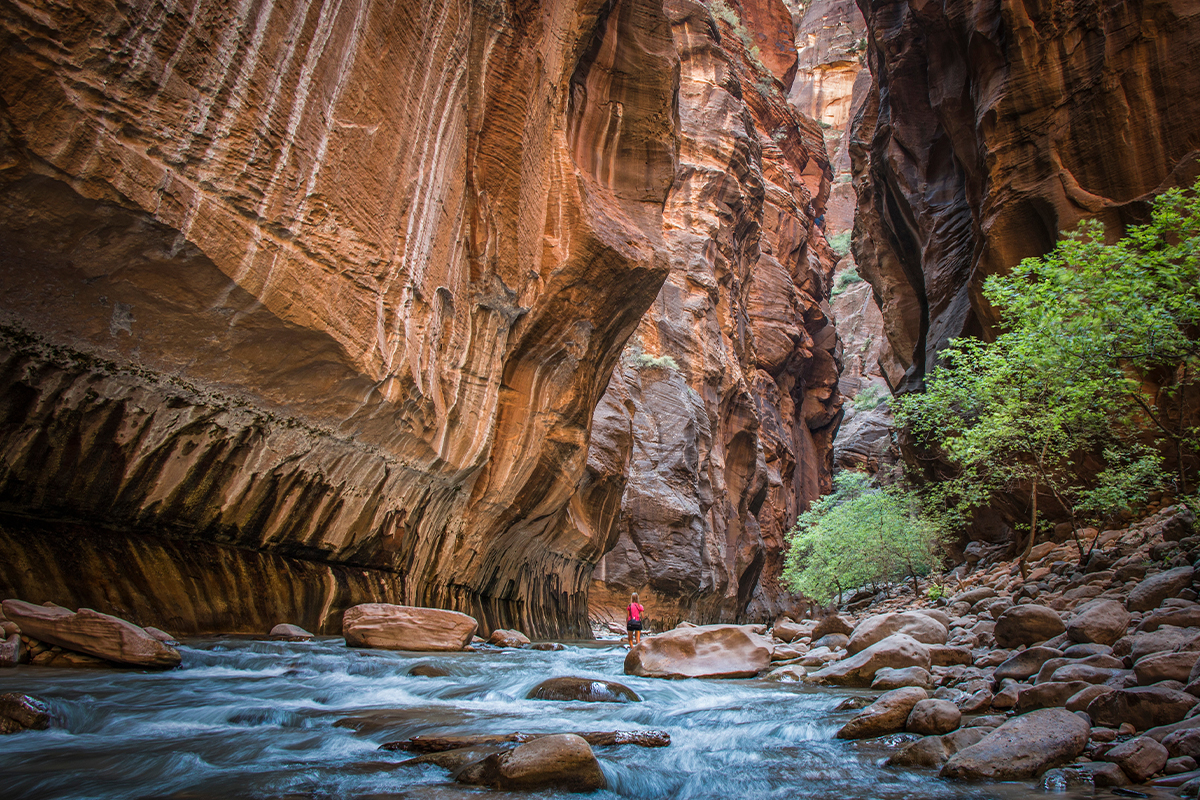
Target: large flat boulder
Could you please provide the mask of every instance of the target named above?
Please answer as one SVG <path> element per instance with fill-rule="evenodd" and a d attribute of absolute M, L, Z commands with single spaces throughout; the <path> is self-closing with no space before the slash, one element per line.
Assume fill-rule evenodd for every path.
<path fill-rule="evenodd" d="M 977 743 L 958 752 L 950 758 L 940 772 L 940 776 L 954 779 L 995 781 L 1026 780 L 1036 777 L 1046 770 L 1072 761 L 1082 753 L 1088 741 L 1090 727 L 1081 717 L 1064 709 L 1053 708 L 1037 710 L 1017 717 L 1005 723 Z"/>
<path fill-rule="evenodd" d="M 1046 641 L 1065 632 L 1066 628 L 1058 612 L 1045 606 L 1029 604 L 1010 607 L 997 619 L 993 634 L 998 646 L 1005 648 L 1013 648 L 1023 645 L 1032 645 Z"/>
<path fill-rule="evenodd" d="M 624 662 L 624 674 L 646 677 L 671 678 L 742 678 L 754 676 L 769 667 L 772 649 L 770 642 L 753 630 L 752 626 L 722 625 L 709 625 L 677 629 L 645 639 L 629 651 Z"/>
<path fill-rule="evenodd" d="M 19 626 L 23 635 L 72 651 L 96 657 L 113 663 L 150 668 L 170 668 L 179 666 L 181 659 L 179 652 L 148 634 L 144 629 L 125 620 L 89 609 L 80 609 L 77 613 L 56 605 L 40 606 L 17 600 L 4 600 L 3 605 L 4 615 Z"/>
<path fill-rule="evenodd" d="M 905 634 L 922 643 L 939 645 L 947 643 L 948 628 L 932 616 L 913 612 L 900 612 L 876 615 L 868 618 L 859 624 L 851 634 L 847 649 L 850 654 L 855 654 L 888 637 L 897 634 Z"/>
<path fill-rule="evenodd" d="M 348 646 L 413 651 L 461 651 L 471 639 L 479 625 L 474 618 L 459 612 L 437 609 L 378 603 L 369 603 L 350 607 L 343 614 L 343 634 Z"/>
<path fill-rule="evenodd" d="M 1174 680 L 1185 684 L 1189 683 L 1194 669 L 1200 659 L 1200 651 L 1184 651 L 1182 652 L 1165 652 L 1155 653 L 1142 657 L 1135 663 L 1133 668 L 1139 685 L 1148 686 L 1166 680 Z"/>
<path fill-rule="evenodd" d="M 929 647 L 906 634 L 894 634 L 845 659 L 830 664 L 806 676 L 806 681 L 851 686 L 869 687 L 879 669 L 918 666 L 928 670 L 931 666 Z"/>

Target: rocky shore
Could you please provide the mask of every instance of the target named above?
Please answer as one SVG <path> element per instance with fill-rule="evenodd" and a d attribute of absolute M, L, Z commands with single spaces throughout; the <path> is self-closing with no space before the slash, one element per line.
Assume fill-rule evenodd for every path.
<path fill-rule="evenodd" d="M 955 575 L 954 594 L 940 598 L 905 596 L 853 600 L 860 614 L 775 623 L 772 679 L 870 688 L 885 691 L 839 731 L 839 738 L 864 739 L 888 735 L 899 746 L 888 762 L 892 766 L 937 769 L 944 778 L 971 780 L 1041 780 L 1049 787 L 1081 783 L 1110 788 L 1141 783 L 1178 788 L 1184 796 L 1195 797 L 1200 786 L 1200 612 L 1196 584 L 1200 546 L 1191 509 L 1172 505 L 1125 530 L 1079 530 L 1033 548 L 1025 577 L 1018 561 L 982 558 L 971 573 Z"/>

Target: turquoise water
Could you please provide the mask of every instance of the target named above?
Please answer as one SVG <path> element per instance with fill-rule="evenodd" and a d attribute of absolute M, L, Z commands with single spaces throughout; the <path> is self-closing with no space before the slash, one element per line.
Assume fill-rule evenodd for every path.
<path fill-rule="evenodd" d="M 377 750 L 381 743 L 416 735 L 664 729 L 673 736 L 670 748 L 596 747 L 610 789 L 590 795 L 598 800 L 621 798 L 751 798 L 865 800 L 1060 797 L 1116 797 L 1106 790 L 1076 789 L 1070 794 L 1049 794 L 1033 784 L 963 785 L 940 781 L 932 772 L 880 767 L 888 752 L 880 744 L 839 741 L 833 735 L 855 712 L 836 710 L 846 697 L 859 692 L 756 681 L 666 681 L 622 676 L 623 649 L 615 643 L 582 643 L 557 652 L 515 650 L 437 655 L 349 649 L 338 639 L 291 643 L 226 638 L 191 641 L 182 648 L 183 668 L 158 674 L 133 670 L 74 670 L 25 667 L 0 671 L 0 691 L 21 691 L 49 700 L 59 718 L 57 728 L 0 738 L 0 797 L 10 800 L 69 798 L 375 798 L 557 797 L 551 792 L 516 795 L 454 784 L 442 768 L 399 766 L 411 754 Z M 528 701 L 523 696 L 541 680 L 563 674 L 624 682 L 645 699 L 635 704 Z M 408 677 L 409 668 L 431 662 L 451 670 L 447 678 Z"/>

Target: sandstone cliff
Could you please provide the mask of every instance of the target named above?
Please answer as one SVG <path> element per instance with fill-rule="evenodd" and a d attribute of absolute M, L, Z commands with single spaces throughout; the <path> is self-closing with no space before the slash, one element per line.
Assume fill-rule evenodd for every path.
<path fill-rule="evenodd" d="M 897 370 L 908 372 L 901 388 L 916 389 L 948 339 L 964 334 L 987 335 L 996 319 L 979 292 L 984 278 L 1051 249 L 1059 232 L 1088 217 L 1119 226 L 1142 219 L 1150 197 L 1170 187 L 1190 184 L 1200 169 L 1200 70 L 1200 3 L 1151 0 L 1070 3 L 956 0 L 941 4 L 859 0 L 869 28 L 869 61 L 876 89 L 855 121 L 853 152 L 858 205 L 854 250 L 861 270 L 879 296 Z"/>
<path fill-rule="evenodd" d="M 831 178 L 818 124 L 791 108 L 784 97 L 797 66 L 790 24 L 769 51 L 762 30 L 777 31 L 788 10 L 777 0 L 744 4 L 669 0 L 665 5 L 681 61 L 680 102 L 681 130 L 680 170 L 666 203 L 663 231 L 672 259 L 668 279 L 634 335 L 596 412 L 585 480 L 569 516 L 584 537 L 616 543 L 596 568 L 590 595 L 593 616 L 622 619 L 630 590 L 637 590 L 656 624 L 766 618 L 792 608 L 793 598 L 778 585 L 786 532 L 807 503 L 830 487 L 830 447 L 840 414 L 838 343 L 826 303 L 835 259 L 814 221 L 826 204 Z"/>
<path fill-rule="evenodd" d="M 200 0 L 190 6 L 152 3 L 0 3 L 0 273 L 3 332 L 0 355 L 0 595 L 108 609 L 173 631 L 252 630 L 284 620 L 331 632 L 345 604 L 380 599 L 468 610 L 483 623 L 549 634 L 583 630 L 587 581 L 607 541 L 561 519 L 586 466 L 590 420 L 626 342 L 670 269 L 660 213 L 676 172 L 679 68 L 670 25 L 656 0 L 509 3 L 251 2 L 238 5 Z"/>

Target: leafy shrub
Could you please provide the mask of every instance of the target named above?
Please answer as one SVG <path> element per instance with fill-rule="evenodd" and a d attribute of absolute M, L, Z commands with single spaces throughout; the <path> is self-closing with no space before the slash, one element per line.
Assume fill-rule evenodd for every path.
<path fill-rule="evenodd" d="M 677 371 L 679 366 L 675 359 L 669 355 L 656 357 L 646 353 L 640 353 L 631 360 L 632 365 L 639 370 L 644 369 L 663 369 Z"/>
<path fill-rule="evenodd" d="M 840 256 L 844 256 L 850 252 L 852 232 L 848 230 L 831 236 L 827 237 L 827 241 L 833 251 Z M 861 280 L 856 273 L 853 274 L 856 279 Z"/>
<path fill-rule="evenodd" d="M 942 565 L 946 533 L 940 519 L 925 512 L 916 493 L 900 484 L 882 488 L 875 485 L 867 474 L 845 471 L 834 477 L 834 492 L 817 501 L 802 515 L 787 536 L 789 544 L 783 580 L 790 589 L 823 604 L 849 590 L 869 583 L 879 585 L 898 579 L 911 578 L 916 592 L 918 577 Z"/>

